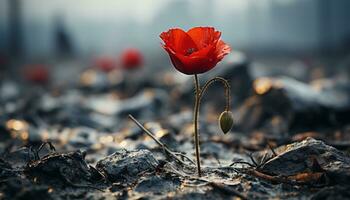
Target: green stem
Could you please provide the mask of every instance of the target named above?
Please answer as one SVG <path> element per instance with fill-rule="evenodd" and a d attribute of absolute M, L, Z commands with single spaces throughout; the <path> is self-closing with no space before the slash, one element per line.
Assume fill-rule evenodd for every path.
<path fill-rule="evenodd" d="M 200 92 L 200 87 L 198 79 L 197 74 L 194 75 L 195 83 L 195 98 L 194 117 L 194 133 L 195 147 L 196 159 L 198 176 L 200 177 L 201 176 L 200 159 L 199 140 L 198 121 L 199 108 L 200 100 L 200 96 L 201 90 Z"/>

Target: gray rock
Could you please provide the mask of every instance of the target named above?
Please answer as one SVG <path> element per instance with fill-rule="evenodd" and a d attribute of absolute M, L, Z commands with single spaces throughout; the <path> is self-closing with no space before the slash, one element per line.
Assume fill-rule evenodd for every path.
<path fill-rule="evenodd" d="M 333 187 L 328 187 L 324 188 L 316 193 L 311 199 L 314 200 L 336 200 L 349 199 L 350 197 L 350 191 L 348 186 L 331 186 Z"/>
<path fill-rule="evenodd" d="M 159 116 L 161 112 L 163 112 L 166 105 L 166 102 L 168 102 L 168 93 L 161 89 L 147 89 L 149 90 L 144 90 L 136 95 L 126 100 L 121 101 L 115 111 L 115 116 L 124 118 L 127 114 L 131 114 L 135 116 L 144 117 L 152 117 Z"/>
<path fill-rule="evenodd" d="M 15 173 L 14 173 L 12 168 L 10 164 L 0 158 L 0 179 L 8 178 L 9 177 L 13 177 Z"/>
<path fill-rule="evenodd" d="M 94 182 L 102 179 L 102 175 L 89 165 L 87 163 L 85 160 L 85 153 L 80 151 L 74 151 L 76 152 L 62 153 L 55 153 L 49 154 L 39 160 L 32 161 L 27 164 L 23 172 L 29 177 L 36 177 L 40 180 L 47 182 L 59 183 L 57 181 L 62 181 L 65 183 L 74 184 L 78 184 Z"/>
<path fill-rule="evenodd" d="M 143 180 L 136 186 L 135 191 L 140 192 L 148 192 L 162 194 L 174 191 L 178 188 L 180 184 L 180 180 L 178 178 L 173 180 L 165 178 L 158 176 L 153 176 L 149 178 Z"/>
<path fill-rule="evenodd" d="M 19 85 L 14 82 L 8 81 L 3 81 L 0 87 L 0 96 L 1 100 L 12 100 L 19 96 L 20 94 Z"/>
<path fill-rule="evenodd" d="M 333 79 L 328 79 L 335 82 L 332 86 L 326 87 L 325 81 L 319 82 L 316 86 L 310 85 L 288 77 L 277 77 L 275 78 L 262 78 L 254 81 L 254 89 L 256 94 L 247 99 L 239 109 L 239 114 L 234 118 L 238 121 L 235 127 L 243 131 L 248 131 L 263 127 L 270 123 L 275 124 L 277 129 L 281 129 L 279 132 L 283 133 L 289 130 L 306 131 L 316 128 L 348 124 L 350 118 L 348 116 L 350 108 L 350 90 L 344 86 L 344 83 L 337 83 Z M 277 116 L 280 120 L 273 120 Z M 267 130 L 271 130 L 271 127 L 266 127 Z"/>
<path fill-rule="evenodd" d="M 307 172 L 311 171 L 312 172 L 323 171 L 330 179 L 330 181 L 335 183 L 350 182 L 350 157 L 344 153 L 331 146 L 327 145 L 322 141 L 311 138 L 304 139 L 305 140 L 280 147 L 276 149 L 278 156 L 271 159 L 262 166 L 262 170 L 270 174 L 288 176 L 295 175 L 299 173 Z M 314 163 L 314 159 L 316 159 L 318 164 L 321 169 L 315 169 Z"/>
<path fill-rule="evenodd" d="M 25 166 L 30 160 L 35 158 L 33 151 L 26 147 L 21 147 L 23 148 L 20 148 L 10 152 L 3 155 L 3 159 L 7 162 L 13 167 L 16 168 L 20 168 Z"/>
<path fill-rule="evenodd" d="M 143 173 L 147 172 L 151 172 L 155 170 L 159 163 L 158 162 L 150 151 L 144 149 L 140 150 L 130 151 L 123 149 L 116 152 L 115 153 L 104 158 L 97 163 L 96 168 L 100 171 L 106 174 L 108 179 L 113 182 L 132 182 L 138 179 Z"/>
<path fill-rule="evenodd" d="M 209 200 L 222 200 L 229 199 L 230 197 L 226 195 L 220 194 L 219 192 L 215 192 L 211 190 L 208 190 L 204 192 L 202 191 L 197 191 L 185 193 L 180 193 L 175 195 L 173 199 L 176 200 L 190 199 L 193 200 L 200 200 L 204 199 Z"/>
<path fill-rule="evenodd" d="M 67 130 L 67 131 L 61 134 L 61 138 L 62 138 L 66 139 L 69 143 L 71 145 L 77 148 L 88 148 L 95 143 L 98 139 L 98 132 L 95 130 L 91 128 L 85 127 L 76 127 L 78 128 L 68 129 Z"/>

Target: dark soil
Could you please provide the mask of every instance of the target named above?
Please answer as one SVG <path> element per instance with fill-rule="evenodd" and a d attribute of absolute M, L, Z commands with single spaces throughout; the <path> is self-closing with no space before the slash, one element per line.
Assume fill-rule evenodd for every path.
<path fill-rule="evenodd" d="M 81 73 L 82 78 L 62 85 L 53 81 L 48 85 L 31 84 L 10 76 L 0 81 L 0 199 L 224 199 L 350 199 L 350 87 L 349 80 L 336 76 L 318 80 L 302 79 L 280 76 L 257 78 L 252 72 L 250 63 L 245 59 L 234 63 L 224 63 L 209 73 L 199 76 L 202 85 L 210 78 L 221 75 L 231 83 L 232 109 L 234 116 L 234 128 L 224 135 L 218 126 L 217 119 L 225 105 L 224 91 L 219 83 L 212 85 L 202 100 L 200 116 L 200 133 L 203 176 L 197 177 L 194 156 L 192 116 L 193 96 L 193 81 L 189 75 L 186 79 L 177 79 L 178 74 L 163 72 L 141 75 L 136 72 L 128 73 L 130 77 L 117 81 L 109 78 L 113 75 L 90 69 Z M 125 73 L 118 71 L 109 73 Z"/>

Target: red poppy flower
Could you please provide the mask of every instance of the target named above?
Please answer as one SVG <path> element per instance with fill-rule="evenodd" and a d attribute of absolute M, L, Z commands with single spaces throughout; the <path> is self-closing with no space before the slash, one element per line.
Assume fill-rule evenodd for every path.
<path fill-rule="evenodd" d="M 122 66 L 126 69 L 135 69 L 141 66 L 142 66 L 143 62 L 143 58 L 142 54 L 138 49 L 130 48 L 131 49 L 127 49 L 122 52 L 121 57 Z"/>
<path fill-rule="evenodd" d="M 95 66 L 101 70 L 101 71 L 108 72 L 112 71 L 115 67 L 116 65 L 114 60 L 113 59 L 113 58 L 107 56 L 103 56 L 98 58 L 95 60 Z"/>
<path fill-rule="evenodd" d="M 37 64 L 36 65 L 32 65 L 28 66 L 24 69 L 24 73 L 25 79 L 34 83 L 41 84 L 47 83 L 49 80 L 49 71 L 46 65 Z"/>
<path fill-rule="evenodd" d="M 228 54 L 231 50 L 229 46 L 220 39 L 221 33 L 212 27 L 194 27 L 186 32 L 181 29 L 177 28 L 171 29 L 166 32 L 161 33 L 160 37 L 164 42 L 163 47 L 168 53 L 170 57 L 173 64 L 177 70 L 185 74 L 191 75 L 192 74 L 198 74 L 206 72 L 215 67 L 218 62 L 222 60 L 224 56 Z"/>

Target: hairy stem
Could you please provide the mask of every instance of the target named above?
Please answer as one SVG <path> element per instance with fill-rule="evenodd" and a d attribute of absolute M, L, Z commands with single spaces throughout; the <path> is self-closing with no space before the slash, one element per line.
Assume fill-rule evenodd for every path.
<path fill-rule="evenodd" d="M 198 176 L 200 177 L 201 176 L 200 159 L 199 140 L 198 121 L 199 108 L 200 100 L 200 93 L 201 95 L 200 87 L 198 79 L 197 74 L 194 75 L 195 83 L 195 98 L 194 117 L 194 135 L 195 147 L 196 159 Z"/>
<path fill-rule="evenodd" d="M 211 84 L 217 81 L 221 82 L 224 85 L 225 91 L 226 104 L 225 111 L 229 111 L 230 109 L 230 86 L 227 80 L 221 77 L 214 77 L 205 83 L 205 84 L 202 88 L 200 95 L 200 100 L 203 96 L 203 95 Z"/>
<path fill-rule="evenodd" d="M 226 104 L 225 111 L 229 111 L 230 109 L 230 87 L 228 81 L 221 77 L 217 77 L 213 78 L 206 82 L 202 89 L 200 87 L 197 74 L 194 75 L 195 87 L 195 96 L 194 117 L 194 135 L 195 147 L 196 161 L 198 174 L 199 178 L 201 176 L 200 159 L 200 151 L 198 123 L 198 119 L 200 103 L 203 95 L 208 88 L 211 84 L 217 81 L 223 83 L 225 90 Z"/>

